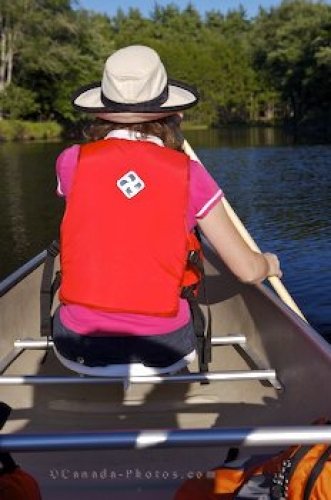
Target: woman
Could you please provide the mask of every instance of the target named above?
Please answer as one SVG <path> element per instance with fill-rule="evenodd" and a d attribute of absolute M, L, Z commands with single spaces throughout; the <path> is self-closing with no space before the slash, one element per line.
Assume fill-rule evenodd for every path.
<path fill-rule="evenodd" d="M 100 137 L 94 128 L 94 142 L 66 149 L 57 159 L 58 195 L 66 197 L 66 208 L 61 227 L 61 256 L 62 282 L 60 292 L 61 305 L 54 318 L 54 344 L 58 355 L 67 367 L 89 374 L 111 374 L 167 372 L 176 370 L 192 361 L 195 355 L 195 337 L 187 301 L 180 297 L 192 232 L 197 224 L 233 273 L 241 280 L 248 283 L 259 282 L 269 276 L 281 276 L 278 258 L 272 254 L 258 254 L 248 248 L 227 216 L 221 200 L 223 193 L 202 165 L 189 159 L 179 148 L 178 136 L 181 113 L 198 102 L 198 93 L 186 84 L 168 79 L 165 69 L 157 53 L 151 48 L 137 45 L 121 49 L 112 54 L 106 62 L 101 83 L 85 86 L 76 93 L 73 102 L 76 109 L 93 114 L 106 125 Z"/>

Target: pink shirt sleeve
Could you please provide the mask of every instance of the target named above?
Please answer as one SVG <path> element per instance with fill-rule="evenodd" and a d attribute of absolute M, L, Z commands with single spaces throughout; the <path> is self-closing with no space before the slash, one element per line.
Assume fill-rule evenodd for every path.
<path fill-rule="evenodd" d="M 71 187 L 76 166 L 78 161 L 79 149 L 79 145 L 74 145 L 67 148 L 61 152 L 56 161 L 57 188 L 57 194 L 60 196 L 67 196 L 70 191 Z"/>
<path fill-rule="evenodd" d="M 223 196 L 223 192 L 212 177 L 201 163 L 191 160 L 190 163 L 190 179 L 189 196 L 188 219 L 188 223 L 191 230 L 197 223 L 198 219 L 203 219 L 215 205 Z"/>

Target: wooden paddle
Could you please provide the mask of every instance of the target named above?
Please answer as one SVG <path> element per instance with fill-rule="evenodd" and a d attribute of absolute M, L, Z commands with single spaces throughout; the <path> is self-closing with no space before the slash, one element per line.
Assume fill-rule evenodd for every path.
<path fill-rule="evenodd" d="M 229 217 L 233 223 L 244 240 L 253 251 L 261 253 L 261 251 L 243 224 L 227 200 L 223 196 L 222 200 L 227 213 Z M 276 292 L 286 305 L 290 308 L 299 316 L 305 321 L 307 321 L 303 314 L 281 281 L 278 277 L 269 277 L 268 280 Z M 186 154 L 192 159 L 200 162 L 201 163 L 199 159 L 192 148 L 186 140 L 184 140 L 183 145 L 183 149 Z"/>

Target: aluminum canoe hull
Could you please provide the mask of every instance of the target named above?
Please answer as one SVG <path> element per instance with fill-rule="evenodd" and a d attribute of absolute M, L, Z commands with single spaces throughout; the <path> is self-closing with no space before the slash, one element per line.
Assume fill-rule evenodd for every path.
<path fill-rule="evenodd" d="M 331 346 L 316 332 L 277 298 L 266 285 L 253 286 L 240 283 L 224 266 L 210 248 L 206 248 L 206 294 L 200 297 L 202 306 L 206 312 L 208 301 L 212 319 L 213 338 L 233 336 L 243 340 L 238 343 L 213 346 L 211 373 L 238 373 L 267 370 L 274 371 L 277 376 L 272 380 L 230 379 L 203 384 L 188 381 L 171 383 L 142 383 L 125 386 L 121 382 L 97 384 L 0 384 L 1 399 L 13 408 L 11 416 L 2 432 L 8 435 L 47 435 L 51 434 L 72 435 L 78 432 L 118 432 L 152 430 L 255 428 L 267 429 L 271 426 L 305 426 L 320 416 L 331 416 L 331 404 L 329 382 L 331 375 Z M 222 462 L 227 446 L 183 446 L 160 449 L 154 444 L 143 443 L 133 449 L 17 453 L 18 461 L 36 477 L 46 498 L 92 498 L 92 490 L 94 498 L 140 498 L 171 498 L 178 484 L 191 473 L 207 470 Z M 46 253 L 42 253 L 0 284 L 0 349 L 3 369 L 18 339 L 40 340 L 40 284 Z M 76 376 L 61 366 L 50 348 L 46 357 L 44 350 L 26 350 L 22 353 L 17 349 L 18 356 L 1 374 L 10 381 L 13 376 L 62 377 Z M 198 371 L 195 363 L 188 370 L 193 373 Z"/>

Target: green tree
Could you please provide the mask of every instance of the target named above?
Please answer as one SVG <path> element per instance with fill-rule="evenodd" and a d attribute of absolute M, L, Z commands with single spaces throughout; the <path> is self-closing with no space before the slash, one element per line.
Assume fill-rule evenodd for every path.
<path fill-rule="evenodd" d="M 27 24 L 30 22 L 32 12 L 35 6 L 34 0 L 2 0 L 0 6 L 0 94 L 1 102 L 4 103 L 5 97 L 5 91 L 9 88 L 13 81 L 17 54 L 25 41 L 25 32 Z M 3 114 L 2 107 L 0 107 L 0 120 Z"/>
<path fill-rule="evenodd" d="M 35 113 L 39 111 L 39 106 L 37 101 L 37 97 L 36 93 L 28 89 L 24 88 L 11 84 L 0 93 L 0 109 L 2 109 L 3 116 L 7 118 L 13 119 L 24 118 L 28 118 Z"/>
<path fill-rule="evenodd" d="M 331 37 L 331 6 L 320 1 L 298 0 L 286 0 L 278 7 L 267 10 L 261 9 L 256 19 L 248 19 L 243 6 L 223 14 L 215 10 L 208 12 L 203 19 L 190 1 L 182 9 L 173 3 L 163 6 L 156 3 L 150 17 L 144 17 L 138 9 L 130 8 L 126 14 L 121 8 L 113 18 L 86 10 L 73 8 L 74 0 L 0 0 L 0 116 L 44 120 L 55 119 L 61 122 L 75 122 L 82 117 L 71 108 L 70 96 L 78 87 L 100 78 L 105 60 L 113 50 L 133 43 L 149 45 L 157 50 L 165 63 L 170 77 L 189 82 L 198 87 L 201 94 L 200 105 L 187 111 L 186 116 L 190 121 L 215 126 L 237 122 L 248 123 L 263 118 L 271 120 L 278 108 L 280 118 L 284 112 L 301 122 L 320 115 L 327 122 L 330 109 Z"/>
<path fill-rule="evenodd" d="M 31 9 L 21 30 L 22 42 L 17 45 L 11 83 L 22 89 L 26 89 L 24 101 L 27 105 L 21 108 L 21 117 L 27 116 L 42 119 L 56 118 L 61 121 L 75 119 L 75 115 L 70 102 L 70 96 L 78 86 L 100 77 L 100 68 L 112 48 L 110 20 L 105 16 L 84 11 L 75 11 L 71 9 L 70 2 L 60 0 L 56 1 L 35 0 Z M 15 105 L 9 101 L 6 112 L 10 115 L 19 113 L 16 106 L 14 111 L 9 108 Z M 19 0 L 13 0 L 12 5 L 18 6 Z M 27 114 L 28 101 L 31 105 Z M 29 90 L 30 101 L 26 98 Z M 32 104 L 32 96 L 36 97 Z"/>
<path fill-rule="evenodd" d="M 126 16 L 121 9 L 118 10 L 117 15 L 113 18 L 112 23 L 115 37 L 114 40 L 117 48 L 123 47 L 132 44 L 138 44 L 147 43 L 147 40 L 157 38 L 157 33 L 151 19 L 147 19 L 143 17 L 138 9 L 130 8 Z"/>
<path fill-rule="evenodd" d="M 79 119 L 81 115 L 74 111 L 70 99 L 72 95 L 79 87 L 94 81 L 100 80 L 103 66 L 106 59 L 115 48 L 114 44 L 112 31 L 109 18 L 105 16 L 91 12 L 82 11 L 75 13 L 75 32 L 71 43 L 67 45 L 68 53 L 62 68 L 62 81 L 60 85 L 55 84 L 56 97 L 52 104 L 57 116 L 68 121 L 73 121 Z M 70 65 L 67 61 L 71 61 Z"/>
<path fill-rule="evenodd" d="M 263 74 L 266 81 L 281 93 L 282 98 L 295 122 L 299 124 L 314 108 L 323 106 L 330 109 L 330 85 L 331 63 L 331 6 L 320 2 L 313 3 L 307 0 L 285 0 L 278 8 L 274 8 L 268 11 L 261 9 L 253 30 L 252 43 L 256 68 Z"/>

